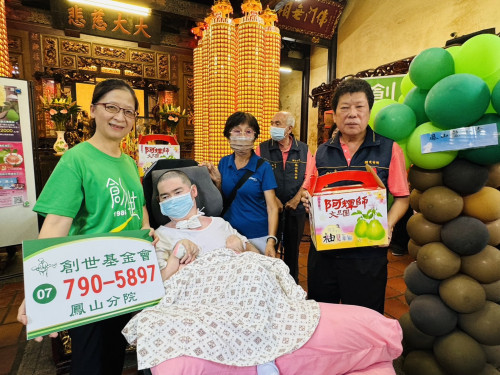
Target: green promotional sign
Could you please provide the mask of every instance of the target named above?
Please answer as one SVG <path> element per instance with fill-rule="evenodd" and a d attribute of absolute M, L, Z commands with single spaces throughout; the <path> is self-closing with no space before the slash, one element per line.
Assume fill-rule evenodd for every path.
<path fill-rule="evenodd" d="M 23 242 L 23 257 L 26 309 L 28 318 L 27 333 L 28 339 L 79 326 L 145 308 L 156 304 L 165 295 L 155 251 L 147 230 L 137 230 L 118 233 L 87 235 L 26 241 Z"/>
<path fill-rule="evenodd" d="M 396 101 L 400 98 L 401 92 L 400 86 L 404 75 L 393 75 L 389 76 L 372 77 L 364 78 L 370 85 L 374 94 L 375 100 L 376 101 L 384 99 L 391 99 Z"/>

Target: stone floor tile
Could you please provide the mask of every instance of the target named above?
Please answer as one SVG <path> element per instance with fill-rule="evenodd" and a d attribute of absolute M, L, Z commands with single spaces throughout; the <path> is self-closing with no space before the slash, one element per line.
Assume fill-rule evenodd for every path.
<path fill-rule="evenodd" d="M 399 319 L 402 315 L 409 311 L 409 306 L 398 299 L 389 299 L 385 301 L 385 313 L 391 317 L 395 319 Z"/>
<path fill-rule="evenodd" d="M 401 278 L 392 278 L 394 279 L 389 279 L 387 282 L 387 286 L 388 286 L 400 292 L 400 293 L 404 293 L 405 292 L 407 288 L 405 283 L 403 279 Z"/>
<path fill-rule="evenodd" d="M 21 323 L 11 323 L 7 324 L 2 324 L 0 331 L 0 347 L 4 347 L 17 344 L 20 336 L 20 333 L 23 327 Z"/>

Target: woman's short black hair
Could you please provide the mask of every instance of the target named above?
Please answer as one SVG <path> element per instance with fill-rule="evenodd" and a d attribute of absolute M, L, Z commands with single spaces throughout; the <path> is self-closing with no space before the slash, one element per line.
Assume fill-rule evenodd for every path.
<path fill-rule="evenodd" d="M 337 108 L 340 97 L 348 93 L 364 92 L 366 96 L 369 105 L 369 109 L 371 110 L 374 102 L 374 95 L 370 85 L 367 81 L 362 79 L 356 78 L 349 78 L 339 83 L 334 92 L 332 97 L 332 101 L 331 105 L 334 112 L 337 112 Z"/>
<path fill-rule="evenodd" d="M 135 103 L 135 110 L 137 111 L 139 107 L 139 103 L 134 91 L 129 84 L 124 81 L 120 79 L 108 79 L 98 83 L 95 87 L 94 90 L 91 103 L 94 104 L 98 103 L 101 98 L 109 92 L 118 89 L 125 90 L 131 93 Z"/>
<path fill-rule="evenodd" d="M 224 129 L 223 135 L 229 139 L 231 130 L 235 127 L 242 124 L 246 124 L 247 125 L 254 130 L 255 134 L 255 139 L 257 139 L 260 133 L 260 128 L 258 123 L 256 119 L 252 114 L 245 112 L 238 111 L 229 116 L 226 122 Z"/>

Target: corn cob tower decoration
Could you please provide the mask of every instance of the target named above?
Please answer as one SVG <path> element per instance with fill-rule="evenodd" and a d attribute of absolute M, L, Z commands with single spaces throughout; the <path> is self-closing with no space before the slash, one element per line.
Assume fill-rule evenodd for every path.
<path fill-rule="evenodd" d="M 202 108 L 201 121 L 202 126 L 199 127 L 199 133 L 200 145 L 198 149 L 200 150 L 200 158 L 194 160 L 208 160 L 210 147 L 209 146 L 209 110 L 210 106 L 209 91 L 209 58 L 210 36 L 206 31 L 206 25 L 210 25 L 213 17 L 210 15 L 205 18 L 205 31 L 203 32 L 204 38 L 201 48 L 202 69 L 201 87 L 201 92 L 202 96 L 201 101 Z M 195 142 L 196 145 L 199 142 Z"/>
<path fill-rule="evenodd" d="M 203 69 L 201 56 L 201 45 L 203 42 L 202 40 L 196 49 L 194 49 L 193 56 L 193 78 L 195 83 L 194 86 L 194 124 L 203 124 L 202 119 L 202 107 L 200 106 L 202 98 L 202 85 L 199 84 L 202 82 L 202 69 Z M 195 143 L 194 148 L 194 156 L 195 160 L 200 160 L 202 159 L 200 154 L 202 149 L 203 144 Z M 194 137 L 200 140 L 202 139 L 202 127 L 194 127 Z"/>
<path fill-rule="evenodd" d="M 0 76 L 9 77 L 11 76 L 11 65 L 9 59 L 7 33 L 6 17 L 5 0 L 0 0 Z"/>
<path fill-rule="evenodd" d="M 194 49 L 193 56 L 193 68 L 194 90 L 194 123 L 199 124 L 208 124 L 208 121 L 203 121 L 203 116 L 205 112 L 208 117 L 208 112 L 203 110 L 204 93 L 203 78 L 204 63 L 203 58 L 203 46 L 204 40 L 202 39 L 205 25 L 203 22 L 199 22 L 196 27 L 191 30 L 194 35 L 200 40 L 197 48 Z M 194 128 L 194 137 L 200 141 L 194 144 L 194 156 L 195 160 L 203 160 L 202 153 L 205 148 L 204 144 L 207 140 L 202 137 L 203 133 L 203 129 L 201 125 Z"/>
<path fill-rule="evenodd" d="M 268 6 L 261 16 L 264 21 L 264 48 L 265 52 L 264 59 L 264 75 L 263 98 L 263 122 L 258 124 L 261 126 L 261 132 L 265 135 L 269 134 L 270 124 L 271 120 L 275 113 L 279 111 L 280 71 L 279 73 L 280 63 L 281 37 L 279 30 L 274 24 L 278 18 L 275 12 L 271 10 Z"/>
<path fill-rule="evenodd" d="M 238 47 L 237 108 L 241 111 L 252 113 L 262 128 L 263 122 L 263 91 L 264 69 L 264 20 L 258 15 L 262 10 L 262 6 L 259 0 L 244 0 L 241 7 L 244 13 L 244 17 L 242 17 L 237 29 Z M 265 129 L 260 129 L 263 133 Z"/>
<path fill-rule="evenodd" d="M 235 111 L 236 91 L 236 30 L 233 20 L 228 16 L 233 10 L 228 0 L 216 0 L 215 4 L 212 8 L 213 14 L 213 18 L 208 30 L 209 38 L 209 53 L 208 70 L 209 68 L 208 84 L 209 90 L 208 95 L 209 101 L 208 124 L 208 161 L 217 163 L 221 155 L 229 154 L 230 150 L 227 142 L 222 136 L 226 119 Z"/>
<path fill-rule="evenodd" d="M 245 0 L 242 7 L 245 16 L 236 22 L 228 16 L 233 12 L 229 0 L 216 0 L 210 16 L 205 19 L 205 26 L 193 28 L 192 32 L 201 38 L 194 52 L 194 99 L 195 143 L 194 154 L 196 161 L 207 161 L 217 164 L 220 158 L 232 152 L 223 134 L 225 122 L 230 115 L 238 110 L 252 113 L 257 119 L 261 128 L 262 139 L 269 137 L 269 121 L 279 107 L 279 72 L 281 40 L 278 29 L 273 25 L 277 18 L 274 12 L 268 9 L 259 16 L 263 9 L 259 0 Z"/>

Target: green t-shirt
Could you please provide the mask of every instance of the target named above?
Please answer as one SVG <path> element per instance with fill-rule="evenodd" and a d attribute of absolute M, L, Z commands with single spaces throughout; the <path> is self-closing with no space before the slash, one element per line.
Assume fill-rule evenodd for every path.
<path fill-rule="evenodd" d="M 84 142 L 72 148 L 63 155 L 43 189 L 34 207 L 34 211 L 43 215 L 52 214 L 74 218 L 69 235 L 117 232 L 123 230 L 135 230 L 141 228 L 143 217 L 144 195 L 137 168 L 132 158 L 124 154 L 117 158 L 108 155 L 100 151 L 88 142 Z"/>

